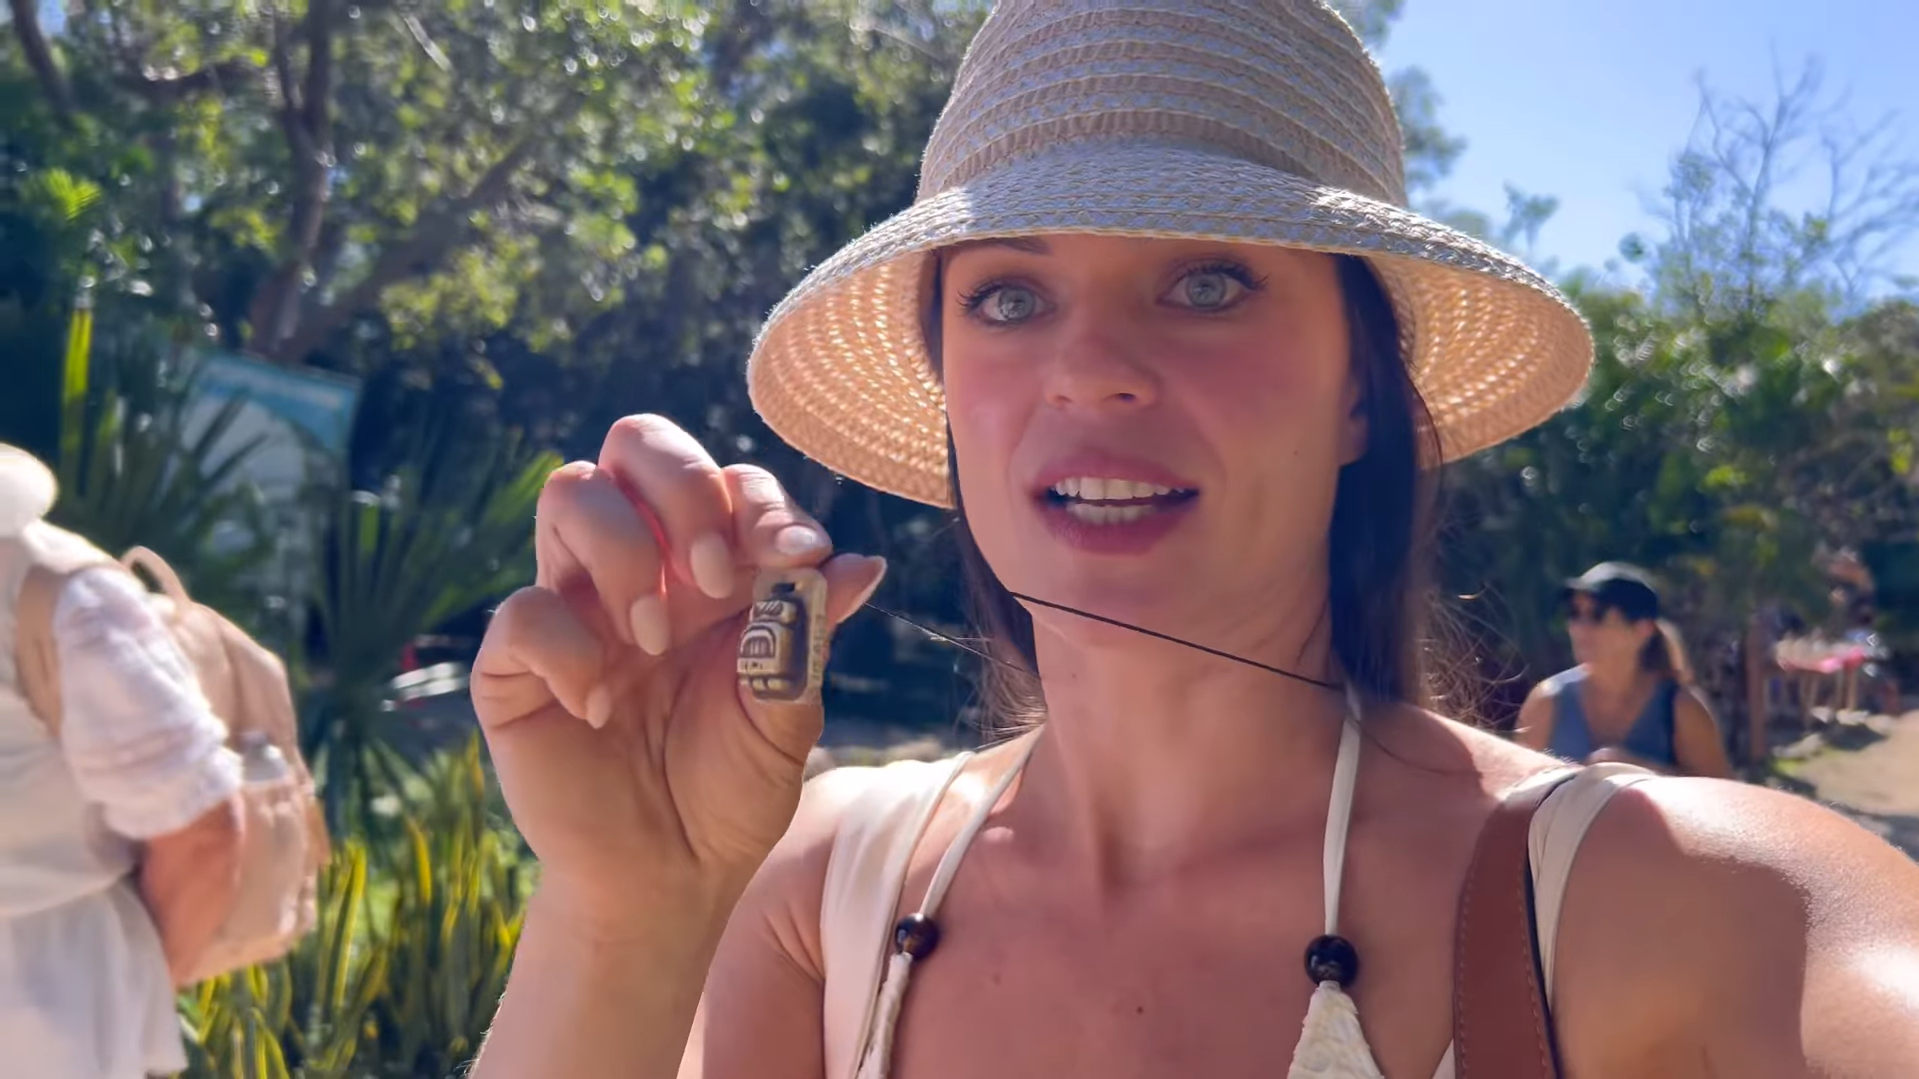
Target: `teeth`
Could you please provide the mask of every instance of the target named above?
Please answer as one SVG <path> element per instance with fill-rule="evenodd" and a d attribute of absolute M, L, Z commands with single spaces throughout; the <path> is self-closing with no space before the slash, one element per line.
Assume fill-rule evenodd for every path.
<path fill-rule="evenodd" d="M 1104 505 L 1081 501 L 1068 504 L 1065 510 L 1080 520 L 1097 525 L 1119 524 L 1137 521 L 1159 510 L 1149 506 L 1133 505 L 1120 506 Z"/>
<path fill-rule="evenodd" d="M 1076 477 L 1063 480 L 1052 486 L 1053 492 L 1064 497 L 1090 502 L 1118 502 L 1164 496 L 1174 493 L 1174 489 L 1141 481 L 1094 477 Z"/>

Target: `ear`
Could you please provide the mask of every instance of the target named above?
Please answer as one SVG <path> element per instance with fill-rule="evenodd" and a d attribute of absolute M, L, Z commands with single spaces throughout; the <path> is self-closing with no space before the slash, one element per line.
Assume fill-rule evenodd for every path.
<path fill-rule="evenodd" d="M 1342 399 L 1343 413 L 1341 431 L 1341 466 L 1349 465 L 1363 458 L 1368 451 L 1370 434 L 1368 397 L 1361 372 L 1353 368 L 1347 373 L 1345 390 Z"/>

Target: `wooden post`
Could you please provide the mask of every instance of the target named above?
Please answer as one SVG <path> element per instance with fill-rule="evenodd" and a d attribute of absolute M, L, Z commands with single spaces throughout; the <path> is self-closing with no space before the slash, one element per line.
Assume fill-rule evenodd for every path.
<path fill-rule="evenodd" d="M 1762 765 L 1769 755 L 1768 732 L 1770 707 L 1766 688 L 1771 658 L 1763 640 L 1761 618 L 1755 610 L 1749 617 L 1744 641 L 1748 729 L 1747 760 L 1752 765 Z"/>

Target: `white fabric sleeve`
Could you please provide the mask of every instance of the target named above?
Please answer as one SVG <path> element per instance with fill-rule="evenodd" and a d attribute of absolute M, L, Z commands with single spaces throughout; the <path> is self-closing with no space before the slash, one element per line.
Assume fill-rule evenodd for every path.
<path fill-rule="evenodd" d="M 226 729 L 212 714 L 189 665 L 130 576 L 107 566 L 77 573 L 64 588 L 56 607 L 53 630 L 59 661 L 62 702 L 61 741 L 64 755 L 85 798 L 102 807 L 107 827 L 131 839 L 146 840 L 181 830 L 237 791 L 241 781 L 241 759 L 224 744 Z"/>

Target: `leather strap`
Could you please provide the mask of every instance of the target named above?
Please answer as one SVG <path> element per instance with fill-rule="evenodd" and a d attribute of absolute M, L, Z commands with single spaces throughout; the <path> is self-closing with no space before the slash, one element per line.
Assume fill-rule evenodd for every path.
<path fill-rule="evenodd" d="M 1462 893 L 1456 928 L 1453 1016 L 1456 1079 L 1556 1079 L 1561 1073 L 1538 953 L 1529 847 L 1532 819 L 1549 794 L 1577 772 L 1570 770 L 1556 776 L 1532 780 L 1504 799 L 1493 811 L 1480 834 Z"/>
<path fill-rule="evenodd" d="M 32 710 L 41 720 L 55 739 L 59 738 L 62 713 L 58 654 L 53 631 L 55 608 L 69 576 L 45 565 L 35 564 L 29 567 L 23 579 L 16 610 L 15 656 L 18 687 Z"/>
<path fill-rule="evenodd" d="M 83 543 L 70 543 L 43 550 L 27 549 L 29 561 L 15 607 L 15 655 L 17 688 L 56 741 L 61 734 L 62 702 L 59 655 L 54 630 L 55 613 L 66 585 L 78 572 L 99 566 L 123 568 L 119 562 Z"/>

